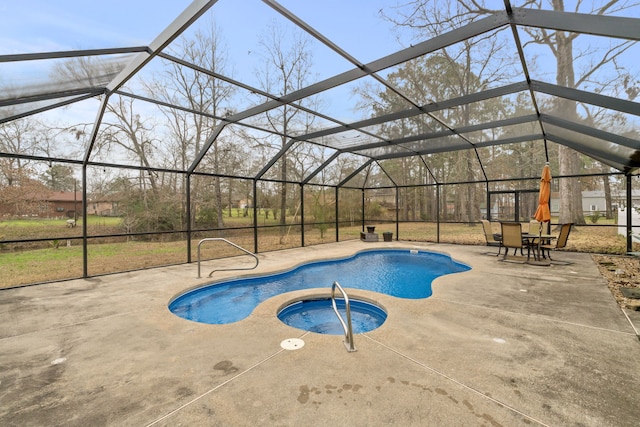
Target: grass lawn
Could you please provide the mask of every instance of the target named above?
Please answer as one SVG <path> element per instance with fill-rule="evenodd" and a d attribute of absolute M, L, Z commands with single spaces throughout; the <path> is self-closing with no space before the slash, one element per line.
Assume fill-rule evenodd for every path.
<path fill-rule="evenodd" d="M 59 239 L 40 244 L 48 247 L 35 249 L 19 244 L 0 246 L 0 287 L 9 287 L 18 285 L 81 277 L 83 256 L 80 239 L 66 240 L 62 232 L 68 232 L 67 237 L 81 237 L 82 227 L 70 228 L 66 226 L 66 220 L 29 220 L 0 221 L 0 239 L 9 240 L 4 233 L 11 230 L 13 239 L 47 237 L 54 231 Z M 88 274 L 95 275 L 187 262 L 187 241 L 139 241 L 119 237 L 120 242 L 99 243 L 91 238 L 88 245 Z M 566 250 L 607 254 L 626 254 L 626 239 L 617 233 L 617 227 L 603 227 L 584 226 L 573 228 Z M 280 236 L 280 227 L 258 229 L 259 252 L 268 251 L 301 246 L 301 226 L 286 226 L 286 235 Z M 481 225 L 440 223 L 440 243 L 484 245 L 485 241 Z M 437 225 L 433 223 L 399 223 L 400 240 L 437 242 Z M 111 232 L 122 232 L 119 218 L 89 217 L 87 225 L 91 234 L 107 234 Z M 217 237 L 221 235 L 253 252 L 253 229 L 241 230 L 227 230 L 216 235 L 212 233 L 201 233 L 207 237 Z M 202 246 L 202 260 L 238 255 L 238 251 L 232 247 L 219 242 Z M 322 236 L 317 228 L 307 227 L 305 231 L 305 245 L 310 245 L 335 241 L 335 228 L 328 228 Z M 340 240 L 359 239 L 360 226 L 340 226 Z M 395 223 L 380 222 L 374 223 L 378 234 L 391 230 L 397 238 Z M 192 260 L 195 261 L 198 241 L 194 240 L 192 244 Z M 241 216 L 235 225 L 245 225 L 252 222 Z"/>

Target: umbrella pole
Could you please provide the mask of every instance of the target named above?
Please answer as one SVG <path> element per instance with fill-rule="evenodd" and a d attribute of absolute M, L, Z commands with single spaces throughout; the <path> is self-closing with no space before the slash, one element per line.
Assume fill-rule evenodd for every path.
<path fill-rule="evenodd" d="M 534 257 L 536 257 L 536 259 L 534 262 L 530 262 L 531 265 L 543 266 L 547 266 L 552 265 L 548 262 L 544 262 L 541 260 L 540 253 L 542 237 L 543 222 L 541 222 L 540 225 L 539 230 L 538 241 L 536 251 L 538 253 L 534 253 Z"/>
<path fill-rule="evenodd" d="M 540 253 L 541 239 L 543 224 L 545 223 L 541 222 L 540 221 L 539 231 L 539 235 L 537 251 L 537 261 L 541 262 L 540 257 Z"/>

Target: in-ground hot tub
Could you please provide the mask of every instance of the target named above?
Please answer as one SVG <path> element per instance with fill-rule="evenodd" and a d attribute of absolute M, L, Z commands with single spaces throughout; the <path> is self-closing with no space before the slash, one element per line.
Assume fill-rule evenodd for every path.
<path fill-rule="evenodd" d="M 317 298 L 315 299 L 306 299 L 293 302 L 281 309 L 277 315 L 282 322 L 290 326 L 300 329 L 323 334 L 342 335 L 344 331 L 333 309 L 331 298 Z M 353 333 L 362 333 L 371 331 L 381 326 L 387 318 L 387 314 L 385 310 L 374 303 L 350 298 L 349 301 Z M 345 305 L 345 300 L 336 298 L 336 306 L 344 319 Z"/>

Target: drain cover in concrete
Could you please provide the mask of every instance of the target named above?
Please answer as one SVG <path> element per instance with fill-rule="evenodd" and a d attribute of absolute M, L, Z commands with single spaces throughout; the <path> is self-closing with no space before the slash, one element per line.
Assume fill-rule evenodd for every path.
<path fill-rule="evenodd" d="M 622 293 L 626 298 L 635 299 L 640 299 L 640 289 L 638 288 L 629 288 L 621 287 L 620 289 Z"/>
<path fill-rule="evenodd" d="M 285 340 L 281 342 L 281 347 L 286 350 L 297 350 L 303 347 L 305 343 L 304 342 L 303 340 L 295 338 L 291 338 Z"/>

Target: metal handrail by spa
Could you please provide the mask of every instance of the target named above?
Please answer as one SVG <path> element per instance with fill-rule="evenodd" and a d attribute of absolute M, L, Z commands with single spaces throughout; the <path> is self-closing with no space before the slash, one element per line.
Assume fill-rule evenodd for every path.
<path fill-rule="evenodd" d="M 333 309 L 337 316 L 344 330 L 345 334 L 345 339 L 344 344 L 348 352 L 353 352 L 357 351 L 354 344 L 353 339 L 353 334 L 351 317 L 350 304 L 349 299 L 347 294 L 341 286 L 336 280 L 332 286 L 332 292 L 331 296 Z M 337 287 L 342 294 L 344 299 L 345 303 L 347 322 L 344 321 L 337 308 L 335 296 L 335 291 Z"/>
<path fill-rule="evenodd" d="M 256 264 L 252 267 L 246 268 L 228 268 L 216 269 L 211 271 L 208 276 L 209 278 L 215 271 L 236 270 L 251 270 L 256 268 L 259 264 L 259 260 L 257 256 L 253 253 L 243 248 L 224 238 L 204 238 L 198 243 L 197 252 L 198 275 L 197 278 L 201 278 L 201 246 L 204 242 L 209 241 L 223 241 L 229 244 L 251 256 L 256 260 Z"/>

